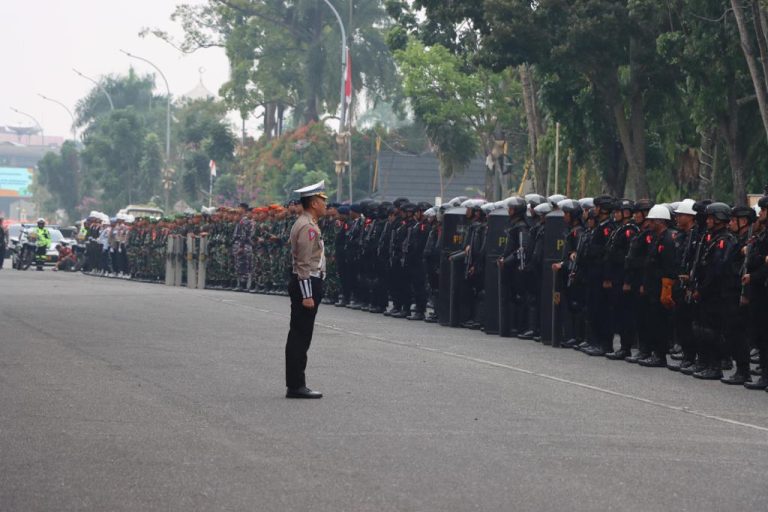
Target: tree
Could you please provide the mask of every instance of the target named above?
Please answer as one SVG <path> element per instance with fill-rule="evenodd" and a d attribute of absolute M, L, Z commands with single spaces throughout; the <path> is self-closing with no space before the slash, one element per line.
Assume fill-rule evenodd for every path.
<path fill-rule="evenodd" d="M 521 125 L 521 108 L 515 98 L 521 95 L 521 83 L 510 73 L 494 73 L 486 69 L 468 67 L 461 59 L 439 44 L 426 48 L 421 42 L 413 40 L 405 48 L 394 53 L 403 77 L 403 88 L 417 119 L 424 124 L 431 142 L 436 147 L 443 174 L 449 176 L 464 169 L 475 156 L 481 153 L 487 156 L 491 154 L 496 140 L 503 140 L 504 131 Z M 492 165 L 486 175 L 486 198 L 499 197 L 502 192 L 500 178 Z"/>
<path fill-rule="evenodd" d="M 142 158 L 140 164 L 140 172 L 137 190 L 139 197 L 143 197 L 147 201 L 160 193 L 160 183 L 163 166 L 163 155 L 159 137 L 154 133 L 149 133 L 145 136 L 142 151 Z"/>
<path fill-rule="evenodd" d="M 59 154 L 48 152 L 38 164 L 38 176 L 39 184 L 46 188 L 55 200 L 54 210 L 60 208 L 65 210 L 71 219 L 76 217 L 76 207 L 80 200 L 78 173 L 79 173 L 79 155 L 74 141 L 66 141 L 62 146 Z"/>
<path fill-rule="evenodd" d="M 140 165 L 143 156 L 146 132 L 142 117 L 131 107 L 113 111 L 99 120 L 86 138 L 83 159 L 86 164 L 86 175 L 91 184 L 100 188 L 103 205 L 108 210 L 116 211 L 137 199 L 149 199 L 138 196 L 136 188 L 140 181 Z"/>
<path fill-rule="evenodd" d="M 217 172 L 221 175 L 227 174 L 234 157 L 235 138 L 226 118 L 226 109 L 222 103 L 209 99 L 184 102 L 178 109 L 177 116 L 178 121 L 177 134 L 181 148 L 180 154 L 183 170 L 181 180 L 185 199 L 191 204 L 200 203 L 204 194 L 208 192 L 210 176 L 210 161 L 214 160 L 217 165 Z"/>
<path fill-rule="evenodd" d="M 151 33 L 168 41 L 187 53 L 213 46 L 224 47 L 230 62 L 230 80 L 220 89 L 228 107 L 239 111 L 244 118 L 257 107 L 261 107 L 264 120 L 264 136 L 271 138 L 282 132 L 283 114 L 290 108 L 295 125 L 318 121 L 323 112 L 333 112 L 339 107 L 340 51 L 339 31 L 336 18 L 322 1 L 294 2 L 282 0 L 210 0 L 205 5 L 180 5 L 171 17 L 180 23 L 185 33 L 183 41 L 177 43 L 163 31 L 144 29 L 143 34 Z M 372 105 L 389 97 L 391 92 L 397 89 L 392 58 L 385 41 L 385 32 L 391 22 L 387 17 L 380 0 L 358 0 L 350 13 L 348 1 L 334 0 L 336 6 L 347 27 L 352 62 L 353 86 L 356 91 L 366 90 L 365 97 Z"/>

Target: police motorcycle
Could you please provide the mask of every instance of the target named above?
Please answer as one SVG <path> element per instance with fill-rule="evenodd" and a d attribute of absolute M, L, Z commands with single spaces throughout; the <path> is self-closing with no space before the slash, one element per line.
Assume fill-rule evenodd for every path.
<path fill-rule="evenodd" d="M 31 228 L 27 228 L 20 233 L 18 241 L 14 241 L 11 249 L 12 268 L 19 270 L 27 270 L 35 260 L 37 245 L 37 233 Z"/>

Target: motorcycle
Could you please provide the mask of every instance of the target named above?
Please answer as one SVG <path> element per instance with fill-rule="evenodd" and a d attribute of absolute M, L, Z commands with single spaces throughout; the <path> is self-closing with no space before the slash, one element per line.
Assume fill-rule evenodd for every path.
<path fill-rule="evenodd" d="M 12 268 L 19 270 L 27 270 L 32 264 L 34 262 L 37 248 L 35 237 L 30 234 L 23 234 L 16 245 L 11 249 L 12 253 Z"/>

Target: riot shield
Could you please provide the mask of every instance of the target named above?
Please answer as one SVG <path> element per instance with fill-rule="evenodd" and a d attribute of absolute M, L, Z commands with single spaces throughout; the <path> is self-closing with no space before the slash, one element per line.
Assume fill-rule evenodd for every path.
<path fill-rule="evenodd" d="M 207 261 L 208 257 L 207 253 L 208 251 L 208 237 L 204 234 L 199 237 L 198 267 L 197 275 L 198 279 L 197 288 L 202 289 L 206 288 Z"/>
<path fill-rule="evenodd" d="M 458 302 L 451 298 L 452 293 L 457 293 L 461 291 L 452 289 L 451 266 L 450 255 L 463 250 L 465 246 L 466 224 L 466 208 L 459 207 L 447 210 L 444 214 L 442 224 L 442 240 L 440 250 L 439 292 L 437 310 L 440 325 L 446 326 L 450 325 L 451 302 Z"/>
<path fill-rule="evenodd" d="M 557 281 L 551 268 L 552 264 L 561 260 L 567 232 L 562 211 L 557 210 L 547 215 L 544 230 L 544 247 L 542 277 L 542 288 L 540 308 L 541 314 L 541 338 L 543 344 L 559 346 L 560 340 L 560 326 L 554 323 L 557 319 L 557 311 L 559 304 L 559 295 L 556 290 Z"/>
<path fill-rule="evenodd" d="M 186 239 L 186 249 L 187 279 L 186 281 L 187 287 L 193 289 L 197 287 L 197 277 L 194 253 L 196 245 L 195 241 L 196 237 L 193 233 L 188 233 Z"/>
<path fill-rule="evenodd" d="M 175 275 L 174 264 L 175 260 L 174 256 L 175 244 L 173 236 L 168 236 L 166 242 L 166 258 L 165 285 L 169 286 L 173 286 L 174 284 L 173 280 Z"/>
<path fill-rule="evenodd" d="M 500 209 L 492 212 L 488 217 L 486 236 L 485 289 L 484 308 L 484 325 L 486 334 L 498 334 L 500 330 L 500 320 L 506 313 L 505 309 L 507 305 L 503 275 L 498 266 L 498 259 L 502 255 L 506 242 L 507 234 L 506 230 L 509 226 L 509 219 L 508 210 Z"/>

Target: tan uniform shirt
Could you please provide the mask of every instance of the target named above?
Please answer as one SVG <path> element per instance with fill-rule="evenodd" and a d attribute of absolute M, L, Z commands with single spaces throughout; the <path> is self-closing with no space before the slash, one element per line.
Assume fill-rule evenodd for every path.
<path fill-rule="evenodd" d="M 290 239 L 293 273 L 297 275 L 302 293 L 304 298 L 312 297 L 312 293 L 310 277 L 324 278 L 326 267 L 322 234 L 317 223 L 309 213 L 303 213 L 295 222 L 291 230 Z"/>

